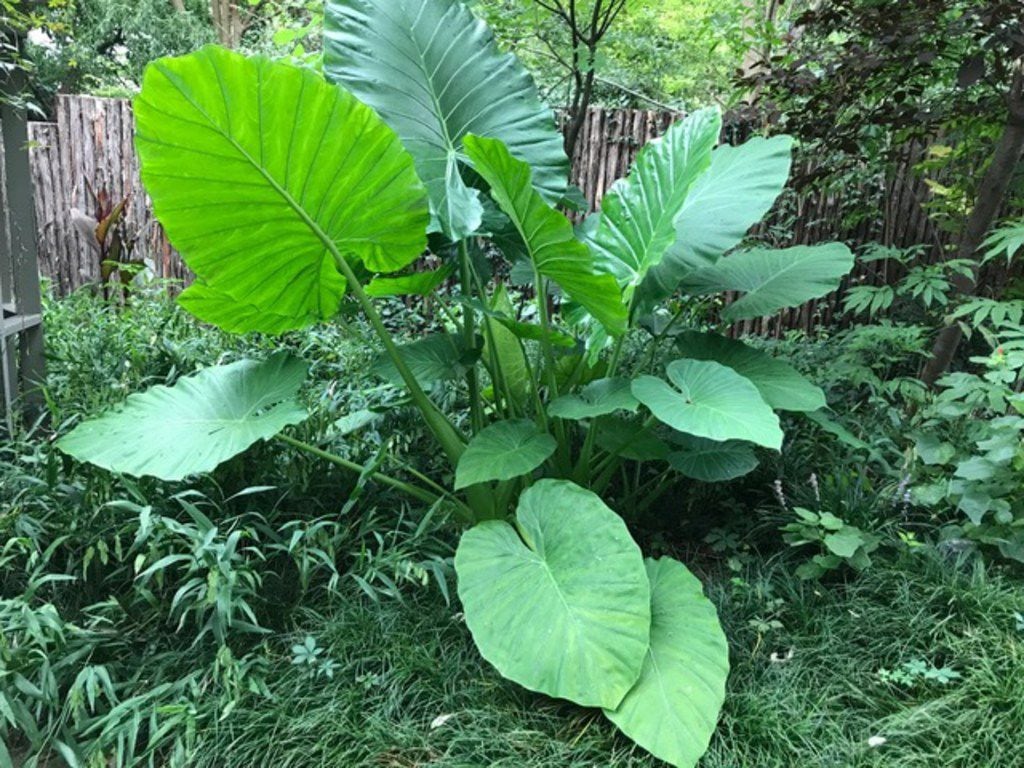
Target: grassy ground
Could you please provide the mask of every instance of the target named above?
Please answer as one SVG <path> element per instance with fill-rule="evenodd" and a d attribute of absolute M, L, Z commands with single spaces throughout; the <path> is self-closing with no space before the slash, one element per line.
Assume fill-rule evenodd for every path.
<path fill-rule="evenodd" d="M 447 605 L 438 582 L 451 553 L 452 531 L 369 485 L 349 509 L 354 480 L 280 447 L 260 446 L 197 484 L 207 500 L 189 495 L 219 527 L 211 542 L 193 521 L 173 494 L 185 489 L 151 482 L 125 483 L 58 456 L 43 433 L 21 443 L 0 441 L 0 576 L 0 715 L 7 700 L 21 703 L 43 735 L 42 754 L 54 765 L 108 766 L 129 742 L 146 746 L 138 764 L 208 768 L 655 768 L 661 765 L 615 732 L 599 713 L 531 694 L 504 680 L 481 660 L 454 605 Z M 701 576 L 720 611 L 730 643 L 733 667 L 723 719 L 701 768 L 1024 768 L 1024 582 L 977 559 L 954 561 L 930 546 L 897 545 L 895 525 L 931 539 L 929 521 L 894 516 L 892 488 L 875 487 L 838 447 L 794 426 L 786 466 L 768 467 L 742 483 L 694 491 L 637 524 L 653 554 L 677 554 Z M 140 302 L 130 311 L 99 311 L 86 294 L 48 308 L 48 404 L 52 425 L 63 428 L 136 390 L 200 366 L 263 351 L 261 341 L 240 342 L 197 327 L 164 302 Z M 861 576 L 803 583 L 792 575 L 807 551 L 778 553 L 783 512 L 771 512 L 773 478 L 783 477 L 790 504 L 832 510 L 888 541 Z M 342 327 L 285 341 L 317 361 L 309 394 L 318 414 L 306 428 L 319 436 L 340 416 L 374 405 L 382 395 L 359 377 L 373 351 Z M 363 461 L 385 446 L 404 461 L 426 460 L 413 425 L 399 415 L 334 440 Z M 268 634 L 233 629 L 226 644 L 215 643 L 206 624 L 245 602 Z M 714 524 L 736 533 L 725 552 L 673 552 L 674 546 L 700 541 Z M 140 579 L 138 566 L 178 552 L 193 559 L 152 579 Z M 232 531 L 243 531 L 245 546 L 226 558 L 220 548 Z M 143 537 L 140 511 L 150 507 L 155 524 Z M 315 664 L 297 663 L 308 635 Z M 243 489 L 271 485 L 283 490 L 245 495 Z M 78 763 L 58 759 L 61 743 L 66 750 Z"/>
<path fill-rule="evenodd" d="M 762 567 L 740 578 L 714 582 L 712 589 L 731 639 L 733 669 L 725 714 L 702 768 L 823 768 L 1010 767 L 1024 765 L 1019 739 L 1024 729 L 1024 631 L 1014 613 L 1024 608 L 1024 589 L 973 564 L 956 564 L 920 550 L 878 565 L 855 582 L 825 586 L 797 582 L 781 568 Z M 505 683 L 479 659 L 457 614 L 433 592 L 423 592 L 406 603 L 345 600 L 325 615 L 309 613 L 301 623 L 337 666 L 331 679 L 315 679 L 284 660 L 272 679 L 273 702 L 250 700 L 217 729 L 201 734 L 201 767 L 218 768 L 262 766 L 369 766 L 469 768 L 488 766 L 563 768 L 649 766 L 661 765 L 615 733 L 598 713 L 563 705 Z M 905 684 L 888 682 L 878 673 L 916 661 L 960 675 L 947 682 L 918 677 Z M 872 736 L 887 740 L 873 747 Z"/>

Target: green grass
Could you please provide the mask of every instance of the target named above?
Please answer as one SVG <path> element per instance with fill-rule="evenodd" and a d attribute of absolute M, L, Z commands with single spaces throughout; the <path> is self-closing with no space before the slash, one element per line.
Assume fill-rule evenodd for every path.
<path fill-rule="evenodd" d="M 140 509 L 184 525 L 192 520 L 172 495 L 186 486 L 120 479 L 61 457 L 42 428 L 17 440 L 0 440 L 0 553 L 0 695 L 25 704 L 44 733 L 42 754 L 58 766 L 56 739 L 72 739 L 84 766 L 112 765 L 120 745 L 137 739 L 145 765 L 209 768 L 389 768 L 655 768 L 662 765 L 616 732 L 600 713 L 532 694 L 503 679 L 480 658 L 459 615 L 438 587 L 449 566 L 454 531 L 384 492 L 276 445 L 260 446 L 191 486 L 207 496 L 188 495 L 220 529 L 205 546 L 201 530 L 183 535 L 164 522 L 140 540 Z M 808 549 L 782 552 L 777 527 L 787 517 L 773 500 L 771 482 L 780 476 L 790 505 L 830 510 L 892 542 L 897 529 L 930 541 L 935 521 L 893 509 L 894 481 L 858 467 L 836 442 L 795 424 L 786 458 L 737 483 L 688 491 L 637 521 L 650 553 L 676 554 L 702 577 L 720 610 L 732 651 L 733 668 L 723 719 L 701 768 L 1024 768 L 1024 626 L 1024 584 L 1017 575 L 972 559 L 957 563 L 925 545 L 912 551 L 889 542 L 861 576 L 808 584 L 791 576 Z M 393 398 L 364 375 L 373 355 L 356 330 L 339 324 L 278 341 L 229 339 L 188 319 L 167 300 L 141 300 L 119 312 L 82 293 L 47 307 L 50 425 L 60 430 L 137 390 L 207 365 L 285 344 L 317 360 L 306 395 L 317 414 L 304 428 L 363 461 L 381 452 L 431 471 L 415 420 L 399 411 L 353 435 L 330 432 L 335 419 Z M 191 571 L 166 568 L 157 581 L 137 578 L 139 563 L 182 552 L 196 554 L 195 574 L 213 588 L 239 578 L 229 601 L 251 604 L 266 635 L 234 628 L 223 646 L 201 631 L 216 602 L 201 590 L 188 593 L 189 619 L 182 624 L 173 606 Z M 958 673 L 948 684 L 919 680 L 909 688 L 885 681 L 879 672 L 917 661 Z M 334 675 L 315 678 L 293 662 L 292 646 L 312 635 Z M 245 531 L 244 548 L 223 572 L 206 555 L 233 531 Z M 110 673 L 114 690 L 91 701 L 85 667 Z M 694 547 L 712 526 L 721 526 L 730 544 Z M 229 498 L 246 487 L 266 485 L 279 489 Z M 23 752 L 25 733 L 4 733 Z M 725 565 L 729 555 L 746 570 L 734 575 Z M 15 675 L 47 690 L 40 697 Z"/>
<path fill-rule="evenodd" d="M 856 581 L 828 586 L 798 582 L 781 567 L 764 566 L 739 580 L 714 580 L 711 593 L 719 605 L 731 643 L 733 667 L 725 713 L 702 768 L 836 767 L 913 768 L 920 766 L 1009 767 L 1024 764 L 1018 739 L 1024 730 L 1024 637 L 1013 614 L 1024 607 L 1024 589 L 974 564 L 956 564 L 921 550 L 878 565 Z M 220 768 L 262 766 L 375 766 L 457 768 L 484 766 L 575 768 L 662 765 L 617 735 L 599 714 L 532 694 L 504 681 L 480 659 L 455 609 L 446 607 L 436 592 L 423 591 L 406 601 L 374 603 L 354 597 L 338 602 L 329 613 L 305 615 L 297 640 L 309 632 L 337 665 L 333 678 L 313 680 L 282 655 L 270 674 L 271 701 L 251 697 L 216 728 L 200 734 L 197 765 Z M 962 675 L 951 683 L 922 682 L 908 689 L 883 681 L 877 672 L 919 658 Z M 773 616 L 783 625 L 765 632 L 761 624 Z M 888 740 L 880 748 L 867 745 L 873 735 Z M 451 715 L 441 727 L 430 728 L 436 717 Z"/>

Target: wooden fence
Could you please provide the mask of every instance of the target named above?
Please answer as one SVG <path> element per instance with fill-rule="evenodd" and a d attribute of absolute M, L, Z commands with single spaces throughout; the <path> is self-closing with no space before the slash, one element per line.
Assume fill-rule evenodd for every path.
<path fill-rule="evenodd" d="M 188 280 L 190 274 L 153 217 L 140 178 L 132 142 L 133 119 L 128 101 L 80 96 L 60 96 L 57 102 L 56 123 L 35 123 L 31 129 L 31 159 L 39 237 L 40 267 L 60 296 L 99 277 L 98 256 L 74 222 L 75 210 L 91 216 L 100 198 L 117 201 L 129 198 L 125 228 L 158 277 Z M 906 147 L 901 161 L 890 179 L 866 179 L 854 194 L 882 201 L 884 214 L 852 224 L 845 223 L 850 195 L 813 193 L 791 196 L 784 210 L 793 224 L 776 228 L 786 235 L 775 240 L 779 247 L 838 239 L 852 243 L 881 242 L 899 247 L 927 243 L 936 258 L 950 242 L 950 236 L 935 225 L 922 206 L 931 193 L 921 177 L 912 171 L 928 148 L 917 144 Z M 668 112 L 591 108 L 579 139 L 572 176 L 594 209 L 614 181 L 626 174 L 640 147 L 663 132 L 680 114 Z M 742 330 L 776 335 L 789 328 L 811 328 L 819 321 L 832 319 L 839 310 L 836 295 L 774 317 L 748 322 Z M 859 265 L 851 279 L 876 283 L 893 279 L 879 264 Z M 723 132 L 726 139 L 746 134 L 741 126 L 731 126 Z M 770 216 L 760 233 L 769 237 L 776 231 Z"/>
<path fill-rule="evenodd" d="M 186 279 L 189 273 L 179 256 L 169 244 L 160 226 L 153 217 L 149 199 L 143 188 L 133 144 L 134 123 L 130 102 L 118 99 L 105 99 L 82 96 L 59 96 L 55 122 L 30 124 L 30 156 L 37 224 L 41 273 L 50 279 L 57 294 L 64 295 L 99 278 L 100 262 L 98 252 L 76 220 L 79 211 L 84 219 L 96 219 L 98 205 L 128 199 L 123 228 L 139 255 L 149 259 L 158 277 Z"/>

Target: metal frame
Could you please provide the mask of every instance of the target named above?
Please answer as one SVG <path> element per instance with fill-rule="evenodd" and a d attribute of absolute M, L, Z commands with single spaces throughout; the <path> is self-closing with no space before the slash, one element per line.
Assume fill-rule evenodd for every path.
<path fill-rule="evenodd" d="M 0 350 L 0 372 L 2 376 L 3 414 L 9 434 L 13 434 L 18 405 L 30 417 L 40 404 L 39 385 L 45 376 L 41 299 L 31 177 L 28 154 L 27 114 L 0 99 L 0 210 Z M 17 72 L 0 86 L 7 93 L 17 93 L 24 85 L 24 75 Z"/>

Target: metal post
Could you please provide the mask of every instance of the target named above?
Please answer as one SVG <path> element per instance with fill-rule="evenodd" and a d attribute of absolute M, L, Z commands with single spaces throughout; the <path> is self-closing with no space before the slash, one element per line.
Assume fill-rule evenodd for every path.
<path fill-rule="evenodd" d="M 45 376 L 38 260 L 31 177 L 28 153 L 27 114 L 0 97 L 0 152 L 3 156 L 0 166 L 0 295 L 3 310 L 0 322 L 0 365 L 3 369 L 4 413 L 9 431 L 13 431 L 14 400 L 19 398 L 26 415 L 31 417 L 41 402 L 39 387 Z M 0 86 L 5 94 L 18 94 L 25 86 L 25 74 L 16 70 Z"/>

